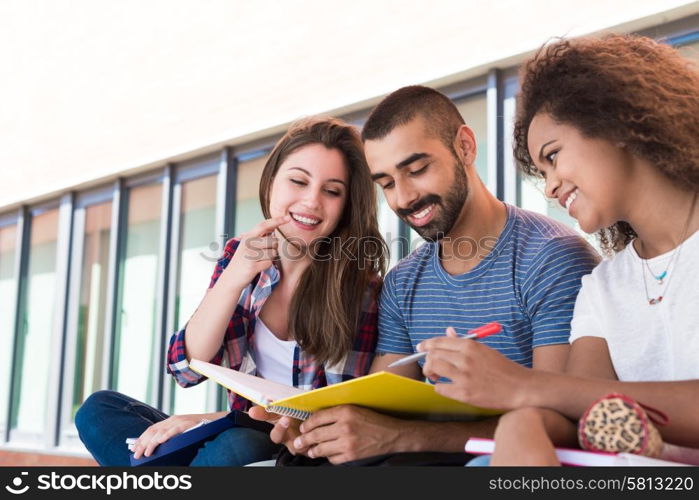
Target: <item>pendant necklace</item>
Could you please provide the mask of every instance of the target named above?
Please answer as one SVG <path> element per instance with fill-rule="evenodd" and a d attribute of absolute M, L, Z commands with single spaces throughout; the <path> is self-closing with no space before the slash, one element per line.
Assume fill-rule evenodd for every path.
<path fill-rule="evenodd" d="M 685 239 L 696 203 L 698 193 L 695 193 L 686 223 L 679 244 L 675 249 L 665 269 L 659 274 L 654 273 L 648 263 L 648 259 L 641 258 L 641 268 L 646 298 L 650 306 L 661 303 L 666 293 L 673 275 L 668 276 L 670 268 L 679 256 L 683 244 Z M 649 296 L 644 266 L 656 281 L 658 285 L 662 285 L 667 276 L 667 281 L 660 295 L 656 297 Z M 642 240 L 639 240 L 640 246 L 643 253 L 646 254 Z"/>
<path fill-rule="evenodd" d="M 657 282 L 658 285 L 662 285 L 663 283 L 664 278 L 667 276 L 668 270 L 672 263 L 672 259 L 668 264 L 668 265 L 664 271 L 658 275 L 655 274 L 651 268 L 649 264 L 647 259 L 645 260 L 644 261 L 645 265 L 648 271 L 654 278 Z M 674 258 L 675 254 L 673 254 Z"/>

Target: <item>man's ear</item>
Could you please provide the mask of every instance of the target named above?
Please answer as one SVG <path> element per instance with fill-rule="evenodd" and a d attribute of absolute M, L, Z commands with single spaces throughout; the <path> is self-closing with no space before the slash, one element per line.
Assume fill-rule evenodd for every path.
<path fill-rule="evenodd" d="M 474 164 L 477 152 L 477 148 L 475 136 L 472 130 L 465 124 L 459 127 L 456 134 L 453 146 L 456 153 L 461 161 L 466 165 Z"/>

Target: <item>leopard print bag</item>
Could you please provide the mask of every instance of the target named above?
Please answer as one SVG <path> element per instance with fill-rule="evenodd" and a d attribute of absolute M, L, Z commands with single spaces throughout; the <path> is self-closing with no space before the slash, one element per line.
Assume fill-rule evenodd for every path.
<path fill-rule="evenodd" d="M 578 428 L 578 437 L 581 447 L 587 450 L 609 452 L 623 452 L 655 457 L 659 456 L 662 450 L 663 444 L 660 434 L 654 424 L 665 426 L 668 422 L 668 417 L 663 413 L 653 408 L 638 403 L 628 396 L 614 393 L 599 399 L 590 406 L 579 421 Z"/>

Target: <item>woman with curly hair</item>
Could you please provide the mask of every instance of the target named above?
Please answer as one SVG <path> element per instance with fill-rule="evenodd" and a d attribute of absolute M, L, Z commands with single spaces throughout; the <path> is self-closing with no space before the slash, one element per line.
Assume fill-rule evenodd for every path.
<path fill-rule="evenodd" d="M 515 129 L 515 157 L 524 173 L 545 178 L 547 197 L 557 200 L 587 233 L 599 232 L 603 251 L 613 255 L 584 277 L 571 324 L 571 350 L 564 375 L 520 367 L 478 342 L 446 337 L 425 341 L 420 348 L 429 351 L 424 371 L 429 378 L 448 377 L 453 384 L 437 384 L 437 392 L 474 404 L 511 410 L 499 422 L 492 465 L 558 465 L 553 445 L 576 446 L 578 437 L 585 448 L 609 451 L 631 451 L 693 463 L 699 456 L 699 307 L 699 140 L 699 71 L 672 47 L 638 36 L 611 35 L 558 41 L 546 46 L 524 65 Z"/>

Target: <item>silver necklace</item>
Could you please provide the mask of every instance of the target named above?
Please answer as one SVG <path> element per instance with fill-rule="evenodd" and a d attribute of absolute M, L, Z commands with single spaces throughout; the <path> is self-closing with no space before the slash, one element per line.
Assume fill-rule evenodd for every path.
<path fill-rule="evenodd" d="M 656 275 L 651 269 L 648 263 L 648 259 L 641 258 L 641 269 L 646 297 L 649 305 L 655 305 L 661 303 L 666 293 L 674 273 L 668 276 L 670 268 L 679 256 L 685 239 L 696 203 L 698 193 L 695 192 L 692 203 L 680 242 L 673 252 L 666 268 L 660 275 Z M 662 285 L 664 277 L 668 277 L 667 281 L 660 295 L 656 297 L 651 297 L 648 292 L 644 263 L 650 274 L 657 280 L 658 285 Z M 644 254 L 646 254 L 642 239 L 639 243 Z"/>

